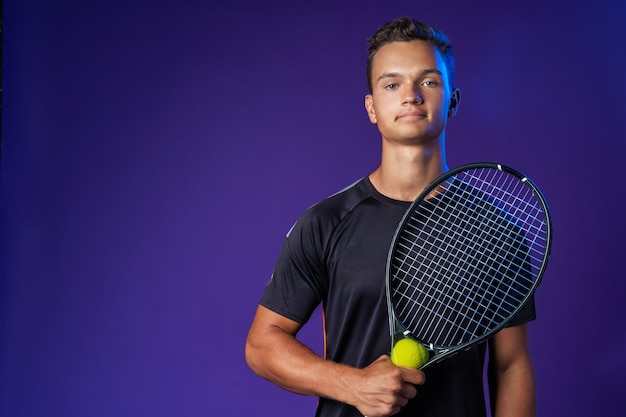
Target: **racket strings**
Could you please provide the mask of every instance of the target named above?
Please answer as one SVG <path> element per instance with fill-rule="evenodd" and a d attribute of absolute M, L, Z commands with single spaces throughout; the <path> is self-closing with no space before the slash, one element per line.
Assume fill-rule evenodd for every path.
<path fill-rule="evenodd" d="M 470 184 L 474 181 L 483 190 L 502 204 L 504 209 L 519 222 L 523 224 L 522 229 L 527 231 L 527 238 L 533 238 L 530 249 L 535 251 L 535 259 L 543 259 L 544 250 L 547 245 L 546 220 L 545 210 L 539 199 L 535 194 L 532 188 L 525 184 L 526 180 L 521 180 L 514 175 L 504 174 L 500 171 L 482 168 L 479 174 L 469 174 L 467 179 Z"/>
<path fill-rule="evenodd" d="M 440 345 L 455 345 L 485 333 L 507 319 L 531 290 L 545 251 L 546 239 L 544 211 L 531 189 L 517 178 L 500 171 L 479 169 L 453 178 L 433 191 L 433 196 L 423 202 L 408 220 L 403 235 L 399 236 L 393 264 L 392 295 L 398 318 L 420 339 Z"/>
<path fill-rule="evenodd" d="M 457 289 L 449 285 L 445 286 L 445 291 L 435 300 L 443 306 L 450 304 L 451 301 L 463 297 L 470 298 L 465 302 L 466 307 L 472 304 L 472 294 L 477 294 L 480 290 L 480 288 L 467 291 L 472 282 L 460 283 L 458 288 L 464 289 L 464 293 L 459 293 Z M 459 270 L 475 268 L 476 265 L 457 265 L 452 271 L 448 267 L 450 263 L 442 258 L 443 262 L 439 265 L 442 269 L 447 270 L 449 274 L 455 274 Z M 453 236 L 453 238 L 441 243 L 438 248 L 438 252 L 445 252 L 452 253 L 451 251 L 457 250 L 451 244 L 455 239 L 459 239 L 461 236 Z M 464 263 L 469 259 L 474 259 L 477 255 L 471 244 L 468 245 L 464 254 L 467 259 L 462 262 Z M 459 314 L 465 314 L 479 325 L 482 317 L 472 317 L 471 311 L 463 311 L 463 303 L 457 303 L 461 306 Z M 469 280 L 476 277 L 469 276 L 465 279 Z M 506 300 L 502 294 L 499 300 Z M 437 254 L 442 257 L 446 254 Z M 476 275 L 483 272 L 477 271 Z M 494 297 L 497 295 L 494 292 Z M 472 336 L 475 334 L 469 334 Z"/>
<path fill-rule="evenodd" d="M 468 175 L 462 179 L 468 184 L 476 186 L 476 189 L 482 189 L 485 195 L 490 195 L 493 199 L 492 205 L 498 205 L 511 221 L 521 225 L 521 229 L 526 231 L 526 237 L 535 239 L 529 247 L 539 254 L 535 259 L 542 261 L 546 241 L 545 226 L 545 214 L 539 201 L 530 188 L 517 178 L 511 175 L 504 175 L 499 171 L 482 169 L 487 173 L 485 178 L 475 175 Z M 454 192 L 459 193 L 459 197 L 468 201 L 474 200 L 478 201 L 478 196 L 467 188 L 457 187 Z M 496 211 L 492 211 L 491 216 L 484 219 L 474 218 L 474 222 L 485 221 L 489 222 L 488 226 L 495 226 L 494 220 L 499 221 Z M 536 244 L 540 245 L 540 249 L 536 248 Z M 536 241 L 541 238 L 541 242 Z"/>
<path fill-rule="evenodd" d="M 442 332 L 447 329 L 446 338 L 459 336 L 455 334 L 449 334 L 451 326 L 435 326 L 447 322 L 455 322 L 450 318 L 455 313 L 467 316 L 468 320 L 474 324 L 474 329 L 469 331 L 469 324 L 463 329 L 458 329 L 468 332 L 467 337 L 474 337 L 477 331 L 476 327 L 488 328 L 486 324 L 482 324 L 485 314 L 479 314 L 480 310 L 476 306 L 474 300 L 479 293 L 484 293 L 483 289 L 471 285 L 485 280 L 479 276 L 485 272 L 477 269 L 476 261 L 473 266 L 471 262 L 477 255 L 478 248 L 472 248 L 471 241 L 462 248 L 454 244 L 464 240 L 462 236 L 453 236 L 457 232 L 452 231 L 452 239 L 439 240 L 436 244 L 436 255 L 440 260 L 439 265 L 434 265 L 432 259 L 421 266 L 428 269 L 437 267 L 449 276 L 457 276 L 467 282 L 457 282 L 455 286 L 453 281 L 440 283 L 429 279 L 424 280 L 421 287 L 413 286 L 408 293 L 407 299 L 418 299 L 417 291 L 423 291 L 429 298 L 421 305 L 426 308 L 420 316 L 413 315 L 417 321 L 422 322 L 426 332 L 439 332 L 438 337 L 443 337 Z M 450 254 L 458 253 L 459 249 L 463 259 L 453 264 L 453 260 L 448 259 Z M 506 294 L 499 294 L 495 290 L 491 298 L 499 297 L 501 306 L 506 300 Z M 419 272 L 416 266 L 412 264 L 412 268 L 402 271 L 410 276 Z M 476 270 L 473 274 L 466 276 L 459 273 L 463 270 Z M 435 314 L 428 320 L 423 317 L 426 311 L 430 311 Z M 402 311 L 401 315 L 414 314 L 411 312 Z M 500 321 L 506 317 L 500 313 L 498 318 Z M 409 304 L 408 305 L 415 309 L 416 304 Z M 515 307 L 508 303 L 509 310 Z M 491 311 L 494 315 L 498 315 L 498 311 Z"/>

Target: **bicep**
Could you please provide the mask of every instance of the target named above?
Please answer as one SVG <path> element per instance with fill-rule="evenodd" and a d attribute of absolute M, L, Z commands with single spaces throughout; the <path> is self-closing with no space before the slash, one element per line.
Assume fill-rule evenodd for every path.
<path fill-rule="evenodd" d="M 261 367 L 274 357 L 276 349 L 288 348 L 293 341 L 295 341 L 295 337 L 302 325 L 263 306 L 259 305 L 249 331 L 245 347 L 245 354 L 246 360 L 251 368 L 256 370 Z"/>
<path fill-rule="evenodd" d="M 530 366 L 531 362 L 530 352 L 528 342 L 528 325 L 525 323 L 518 325 L 505 328 L 494 335 L 489 344 L 489 361 L 490 367 L 494 370 L 504 371 L 514 365 L 523 366 Z"/>
<path fill-rule="evenodd" d="M 499 332 L 489 341 L 489 365 L 488 369 L 490 398 L 493 416 L 522 416 L 526 417 L 535 415 L 535 382 L 534 369 L 529 350 L 527 332 L 527 323 L 505 328 Z"/>
<path fill-rule="evenodd" d="M 281 315 L 261 305 L 259 305 L 252 323 L 249 334 L 248 339 L 254 339 L 267 337 L 267 334 L 277 331 L 284 333 L 288 335 L 295 336 L 302 326 L 302 324 Z"/>

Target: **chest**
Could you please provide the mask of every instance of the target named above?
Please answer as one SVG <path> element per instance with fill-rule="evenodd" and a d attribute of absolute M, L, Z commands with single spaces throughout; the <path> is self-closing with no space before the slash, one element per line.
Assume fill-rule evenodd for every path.
<path fill-rule="evenodd" d="M 390 245 L 399 223 L 404 213 L 404 209 L 397 207 L 368 207 L 355 213 L 345 220 L 335 231 L 332 242 L 327 254 L 327 265 L 329 296 L 348 297 L 360 297 L 366 300 L 377 300 L 384 293 L 387 259 Z"/>

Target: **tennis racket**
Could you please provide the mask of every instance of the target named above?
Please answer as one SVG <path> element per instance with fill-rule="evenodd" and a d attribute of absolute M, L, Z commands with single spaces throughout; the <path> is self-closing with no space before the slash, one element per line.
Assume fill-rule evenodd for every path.
<path fill-rule="evenodd" d="M 531 297 L 539 284 L 547 265 L 551 246 L 551 222 L 548 206 L 540 190 L 526 177 L 513 169 L 494 163 L 477 163 L 462 166 L 447 172 L 427 187 L 408 209 L 395 234 L 388 254 L 386 287 L 392 346 L 401 338 L 411 338 L 423 344 L 428 351 L 429 357 L 422 369 L 482 342 L 506 326 Z"/>

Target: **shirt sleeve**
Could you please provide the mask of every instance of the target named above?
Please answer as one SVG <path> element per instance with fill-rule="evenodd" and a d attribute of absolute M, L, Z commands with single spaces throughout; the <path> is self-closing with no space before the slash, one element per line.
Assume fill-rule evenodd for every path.
<path fill-rule="evenodd" d="M 323 232 L 321 225 L 315 220 L 315 216 L 309 211 L 302 216 L 286 236 L 271 278 L 260 300 L 261 305 L 283 316 L 302 324 L 306 323 L 315 309 L 322 301 L 325 290 L 327 273 L 324 265 Z"/>
<path fill-rule="evenodd" d="M 514 316 L 510 323 L 506 326 L 509 327 L 515 326 L 517 325 L 532 321 L 536 319 L 536 311 L 534 297 L 531 297 L 518 313 Z"/>

